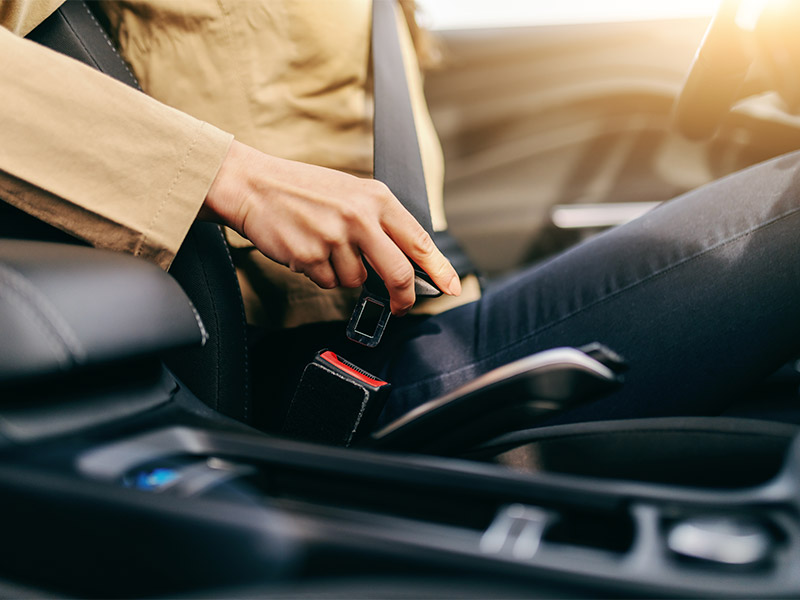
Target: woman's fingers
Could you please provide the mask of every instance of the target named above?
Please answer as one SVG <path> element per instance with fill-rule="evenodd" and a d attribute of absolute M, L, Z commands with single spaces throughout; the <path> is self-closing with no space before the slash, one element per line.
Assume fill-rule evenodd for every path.
<path fill-rule="evenodd" d="M 302 270 L 304 274 L 321 288 L 326 289 L 332 289 L 338 287 L 340 283 L 336 273 L 330 262 L 326 261 L 305 266 Z"/>
<path fill-rule="evenodd" d="M 360 253 L 355 244 L 346 244 L 333 249 L 330 261 L 337 276 L 340 285 L 349 288 L 356 288 L 363 284 L 367 277 L 367 273 Z"/>
<path fill-rule="evenodd" d="M 392 314 L 400 316 L 408 312 L 415 302 L 414 277 L 414 270 L 408 258 L 388 236 L 381 230 L 376 231 L 370 231 L 367 238 L 362 245 L 363 253 L 384 283 L 390 296 L 390 306 Z"/>
<path fill-rule="evenodd" d="M 389 208 L 388 214 L 383 226 L 392 240 L 403 253 L 410 258 L 431 277 L 438 288 L 447 294 L 456 296 L 461 293 L 460 279 L 451 264 L 438 249 L 429 235 L 405 208 L 397 200 L 395 205 Z"/>

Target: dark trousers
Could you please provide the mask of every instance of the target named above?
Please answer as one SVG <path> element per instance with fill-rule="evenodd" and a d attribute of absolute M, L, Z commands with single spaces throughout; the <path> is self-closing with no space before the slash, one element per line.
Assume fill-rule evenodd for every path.
<path fill-rule="evenodd" d="M 424 401 L 448 391 L 497 366 L 547 348 L 600 341 L 625 357 L 631 367 L 621 391 L 563 415 L 556 422 L 670 415 L 716 414 L 800 350 L 800 152 L 745 170 L 670 201 L 636 221 L 604 233 L 544 263 L 488 289 L 480 301 L 408 326 L 396 341 L 380 373 L 395 385 L 383 420 L 396 417 Z"/>
<path fill-rule="evenodd" d="M 393 319 L 379 348 L 370 351 L 344 341 L 342 324 L 329 324 L 285 332 L 285 343 L 269 343 L 273 353 L 279 347 L 280 378 L 287 382 L 285 393 L 290 394 L 300 369 L 316 349 L 327 346 L 391 382 L 394 388 L 382 418 L 385 422 L 500 365 L 547 348 L 601 342 L 625 357 L 630 367 L 622 390 L 573 410 L 550 422 L 719 413 L 800 350 L 800 152 L 747 169 L 673 200 L 632 223 L 610 230 L 552 259 L 487 289 L 482 300 L 432 317 Z"/>

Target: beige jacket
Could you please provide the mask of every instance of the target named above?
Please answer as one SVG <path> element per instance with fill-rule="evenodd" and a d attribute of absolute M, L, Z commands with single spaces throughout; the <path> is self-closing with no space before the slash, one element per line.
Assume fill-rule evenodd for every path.
<path fill-rule="evenodd" d="M 7 202 L 94 245 L 138 255 L 168 268 L 200 207 L 231 142 L 232 135 L 144 95 L 89 68 L 21 38 L 61 4 L 58 0 L 15 1 L 1 0 L 0 9 L 0 51 L 0 105 L 2 109 L 0 132 L 0 197 Z"/>
<path fill-rule="evenodd" d="M 0 73 L 0 99 L 5 107 L 0 137 L 0 198 L 95 245 L 134 253 L 168 267 L 198 210 L 233 137 L 267 153 L 369 177 L 372 169 L 372 108 L 369 43 L 371 0 L 148 0 L 144 1 L 110 0 L 101 3 L 117 45 L 150 99 L 89 69 L 0 29 L 0 56 L 9 57 Z M 308 322 L 347 318 L 355 295 L 349 290 L 321 290 L 305 278 L 252 251 L 249 242 L 229 231 L 250 321 L 271 327 L 295 326 Z M 445 228 L 442 200 L 443 159 L 424 100 L 418 66 L 405 20 L 398 19 L 435 228 Z M 16 35 L 25 35 L 60 4 L 59 0 L 0 0 L 0 23 Z"/>

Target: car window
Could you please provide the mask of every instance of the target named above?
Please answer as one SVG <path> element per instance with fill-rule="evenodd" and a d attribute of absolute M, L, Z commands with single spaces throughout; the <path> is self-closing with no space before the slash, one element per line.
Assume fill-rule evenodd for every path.
<path fill-rule="evenodd" d="M 608 0 L 561 0 L 557 2 L 546 2 L 538 0 L 419 0 L 421 22 L 430 29 L 441 30 L 579 23 L 627 21 L 712 16 L 717 7 L 719 0 Z"/>

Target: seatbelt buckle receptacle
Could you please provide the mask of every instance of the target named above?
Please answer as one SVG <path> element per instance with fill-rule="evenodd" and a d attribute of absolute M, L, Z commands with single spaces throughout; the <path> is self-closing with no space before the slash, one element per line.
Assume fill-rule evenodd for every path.
<path fill-rule="evenodd" d="M 296 439 L 347 447 L 357 440 L 370 434 L 387 399 L 391 387 L 389 383 L 374 376 L 328 350 L 323 350 L 306 366 L 290 406 L 281 433 Z"/>

